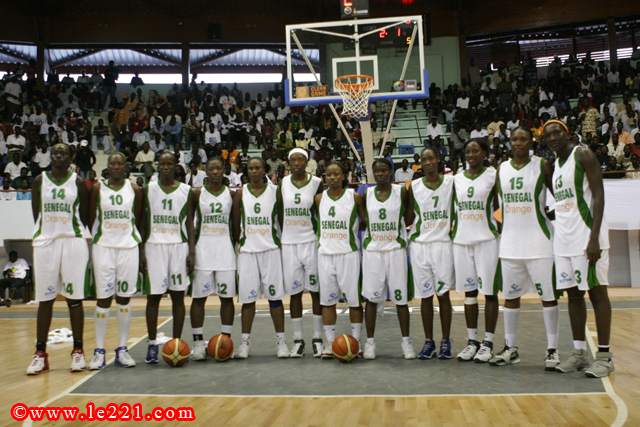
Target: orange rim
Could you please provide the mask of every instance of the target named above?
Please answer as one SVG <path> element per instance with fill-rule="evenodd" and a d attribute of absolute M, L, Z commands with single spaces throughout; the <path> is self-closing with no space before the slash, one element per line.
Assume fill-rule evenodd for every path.
<path fill-rule="evenodd" d="M 365 75 L 345 75 L 335 79 L 335 85 L 338 90 L 361 91 L 369 88 L 373 86 L 373 77 Z M 356 79 L 358 78 L 366 80 L 364 83 L 344 83 L 340 80 L 347 79 Z"/>

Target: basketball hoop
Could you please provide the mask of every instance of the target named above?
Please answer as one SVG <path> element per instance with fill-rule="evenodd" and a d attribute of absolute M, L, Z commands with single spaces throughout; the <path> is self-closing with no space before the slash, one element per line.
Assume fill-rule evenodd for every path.
<path fill-rule="evenodd" d="M 335 83 L 335 87 L 343 99 L 343 114 L 351 116 L 356 119 L 361 119 L 367 117 L 369 113 L 369 97 L 373 89 L 374 85 L 373 77 L 365 75 L 347 75 L 336 78 Z"/>

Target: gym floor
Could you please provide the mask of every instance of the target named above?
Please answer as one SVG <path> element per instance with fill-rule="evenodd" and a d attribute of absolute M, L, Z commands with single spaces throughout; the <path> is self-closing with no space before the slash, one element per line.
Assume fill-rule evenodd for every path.
<path fill-rule="evenodd" d="M 637 361 L 640 346 L 635 338 L 640 320 L 640 290 L 626 288 L 610 288 L 613 311 L 612 346 L 617 373 L 605 379 L 588 379 L 583 373 L 565 374 L 543 371 L 546 340 L 540 305 L 535 295 L 524 298 L 518 333 L 520 365 L 499 367 L 446 360 L 403 360 L 400 346 L 400 335 L 394 306 L 388 302 L 384 318 L 378 318 L 376 334 L 377 357 L 374 361 L 356 360 L 349 364 L 312 358 L 310 348 L 303 359 L 276 359 L 275 354 L 275 336 L 266 301 L 259 303 L 251 341 L 251 357 L 246 360 L 190 362 L 180 368 L 171 368 L 162 361 L 157 365 L 144 365 L 147 341 L 143 298 L 134 299 L 129 348 L 138 366 L 132 369 L 117 368 L 111 364 L 101 371 L 71 374 L 68 370 L 71 343 L 48 346 L 51 371 L 38 377 L 26 377 L 25 371 L 33 351 L 37 307 L 20 305 L 0 309 L 0 324 L 5 338 L 2 342 L 3 388 L 0 425 L 33 425 L 29 421 L 22 423 L 11 420 L 10 407 L 19 402 L 32 406 L 75 406 L 86 412 L 85 406 L 91 401 L 98 407 L 113 403 L 142 404 L 143 414 L 156 407 L 193 407 L 197 424 L 279 426 L 461 426 L 466 425 L 573 426 L 640 425 L 640 402 Z M 454 355 L 464 347 L 466 334 L 461 297 L 453 293 L 454 314 L 452 335 Z M 565 297 L 561 302 L 560 354 L 568 358 L 572 345 Z M 218 300 L 211 297 L 206 305 L 205 340 L 219 332 Z M 88 363 L 94 348 L 93 313 L 94 302 L 85 302 L 85 348 Z M 413 346 L 419 351 L 424 341 L 418 301 L 414 299 L 411 310 Z M 163 298 L 160 315 L 160 331 L 170 336 L 172 327 L 170 300 Z M 117 322 L 113 314 L 107 334 L 107 359 L 112 362 L 114 349 L 117 345 Z M 69 326 L 65 302 L 57 302 L 51 329 Z M 337 334 L 350 332 L 347 308 L 338 306 Z M 37 425 L 101 425 L 101 421 L 33 422 Z M 594 349 L 595 329 L 593 310 L 588 311 L 589 344 Z M 236 344 L 240 339 L 240 310 L 237 306 L 233 339 Z M 502 349 L 503 327 L 500 319 L 495 340 L 497 350 Z M 304 325 L 305 341 L 310 344 L 311 316 L 306 316 Z M 191 346 L 191 333 L 187 314 L 183 336 Z M 440 339 L 439 320 L 435 314 L 435 340 Z M 157 425 L 175 425 L 175 421 L 153 421 Z M 483 315 L 481 311 L 479 330 L 483 332 Z M 305 294 L 305 307 L 310 307 L 310 298 Z M 293 344 L 288 328 L 288 345 Z"/>

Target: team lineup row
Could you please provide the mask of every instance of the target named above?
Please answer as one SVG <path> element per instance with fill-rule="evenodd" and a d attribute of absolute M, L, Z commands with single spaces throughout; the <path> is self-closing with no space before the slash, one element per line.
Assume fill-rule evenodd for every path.
<path fill-rule="evenodd" d="M 307 152 L 294 148 L 289 155 L 292 172 L 277 189 L 264 183 L 264 160 L 254 157 L 247 166 L 249 182 L 235 193 L 223 185 L 224 163 L 214 158 L 207 163 L 208 185 L 196 190 L 174 180 L 175 157 L 168 153 L 159 157 L 159 181 L 141 189 L 124 179 L 125 158 L 117 153 L 109 157 L 109 180 L 87 191 L 82 189 L 74 175 L 65 172 L 69 148 L 57 145 L 52 152 L 52 171 L 34 182 L 34 266 L 39 307 L 37 350 L 27 374 L 38 374 L 48 370 L 46 340 L 53 300 L 60 291 L 68 302 L 74 338 L 71 371 L 85 370 L 81 322 L 85 272 L 76 266 L 89 260 L 82 224 L 89 225 L 93 239 L 92 257 L 98 301 L 95 313 L 96 347 L 89 369 L 105 367 L 104 344 L 112 297 L 116 295 L 120 343 L 116 351 L 116 366 L 135 366 L 126 348 L 131 310 L 129 301 L 139 269 L 143 272 L 149 342 L 146 363 L 158 362 L 157 323 L 159 300 L 167 291 L 172 298 L 173 337 L 181 337 L 185 314 L 184 293 L 192 285 L 191 323 L 194 340 L 193 360 L 204 360 L 207 354 L 203 339 L 204 305 L 209 294 L 220 296 L 222 334 L 232 334 L 235 296 L 242 305 L 242 339 L 234 357 L 248 358 L 256 300 L 267 297 L 276 333 L 277 357 L 302 357 L 305 353 L 302 326 L 302 291 L 311 291 L 314 322 L 312 348 L 315 357 L 332 358 L 331 346 L 335 337 L 336 305 L 341 297 L 348 303 L 352 335 L 360 341 L 363 319 L 367 330 L 363 358 L 375 359 L 375 315 L 389 296 L 396 305 L 402 338 L 401 350 L 406 359 L 452 358 L 450 334 L 452 312 L 449 291 L 465 292 L 465 316 L 469 343 L 457 356 L 459 361 L 485 362 L 499 366 L 520 362 L 515 339 L 521 295 L 534 291 L 541 296 L 548 343 L 544 369 L 568 372 L 585 369 L 588 377 L 602 377 L 614 371 L 608 344 L 611 312 L 606 290 L 608 266 L 608 231 L 603 219 L 603 187 L 597 161 L 589 151 L 572 146 L 563 123 L 552 121 L 545 126 L 545 134 L 559 159 L 553 164 L 528 154 L 533 139 L 529 129 L 519 128 L 511 136 L 514 159 L 496 170 L 482 166 L 489 149 L 483 141 L 471 140 L 465 149 L 469 169 L 453 177 L 438 174 L 438 153 L 426 148 L 420 156 L 425 176 L 406 187 L 392 184 L 392 165 L 380 158 L 372 166 L 376 184 L 361 195 L 346 187 L 345 172 L 337 162 L 326 167 L 326 191 L 320 178 L 306 175 Z M 558 308 L 556 290 L 567 290 L 575 351 L 561 364 L 558 353 Z M 420 299 L 426 342 L 417 356 L 409 338 L 409 312 L 407 302 L 414 296 Z M 598 328 L 599 351 L 593 364 L 586 349 L 584 291 L 593 301 Z M 493 352 L 500 289 L 505 299 L 505 349 Z M 433 339 L 433 295 L 439 299 L 442 336 L 439 354 Z M 294 344 L 290 350 L 285 341 L 284 295 L 289 295 Z M 485 338 L 478 340 L 478 290 L 485 296 Z M 545 209 L 547 188 L 556 196 L 555 231 Z M 497 223 L 492 213 L 501 207 L 503 224 Z M 364 230 L 361 256 L 358 231 Z"/>

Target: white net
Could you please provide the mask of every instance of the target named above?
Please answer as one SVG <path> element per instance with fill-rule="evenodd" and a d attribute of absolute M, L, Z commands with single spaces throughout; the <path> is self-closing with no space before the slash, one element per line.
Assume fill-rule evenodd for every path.
<path fill-rule="evenodd" d="M 357 119 L 367 117 L 369 113 L 369 97 L 373 89 L 374 84 L 372 77 L 363 75 L 349 75 L 337 78 L 335 82 L 335 86 L 343 100 L 343 105 L 342 114 L 351 116 Z"/>

